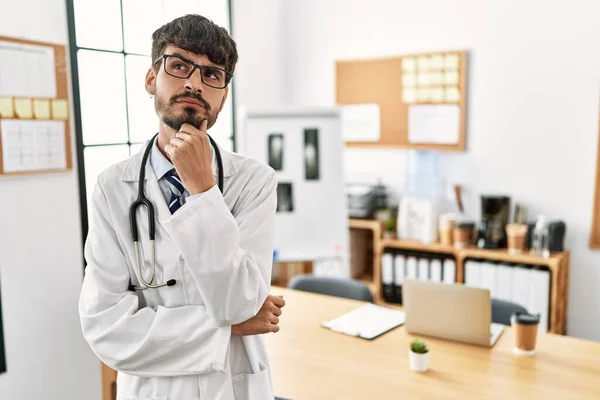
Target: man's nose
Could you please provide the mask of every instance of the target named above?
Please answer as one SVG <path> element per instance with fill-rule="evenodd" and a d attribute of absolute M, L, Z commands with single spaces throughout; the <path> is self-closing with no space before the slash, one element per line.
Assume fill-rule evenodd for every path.
<path fill-rule="evenodd" d="M 191 75 L 189 78 L 187 78 L 185 86 L 186 90 L 195 93 L 202 93 L 204 86 L 204 84 L 201 76 L 202 72 L 198 67 Z"/>

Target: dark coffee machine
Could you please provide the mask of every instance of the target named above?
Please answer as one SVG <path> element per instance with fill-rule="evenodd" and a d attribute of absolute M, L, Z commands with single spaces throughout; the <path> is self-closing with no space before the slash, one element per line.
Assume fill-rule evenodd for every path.
<path fill-rule="evenodd" d="M 485 196 L 481 195 L 481 220 L 478 229 L 478 233 L 477 246 L 481 248 L 487 248 L 492 249 L 501 248 L 505 248 L 507 244 L 506 226 L 509 222 L 510 208 L 510 197 L 506 196 Z"/>

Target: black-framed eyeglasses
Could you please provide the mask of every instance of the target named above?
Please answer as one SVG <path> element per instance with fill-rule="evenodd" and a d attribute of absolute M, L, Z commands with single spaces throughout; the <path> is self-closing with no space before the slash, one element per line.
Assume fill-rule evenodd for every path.
<path fill-rule="evenodd" d="M 163 60 L 164 71 L 171 76 L 182 79 L 187 79 L 194 73 L 196 69 L 199 69 L 202 81 L 207 86 L 219 89 L 224 89 L 228 84 L 231 79 L 232 74 L 225 70 L 220 68 L 211 66 L 199 65 L 177 54 L 164 54 L 153 62 L 153 66 L 158 62 Z"/>

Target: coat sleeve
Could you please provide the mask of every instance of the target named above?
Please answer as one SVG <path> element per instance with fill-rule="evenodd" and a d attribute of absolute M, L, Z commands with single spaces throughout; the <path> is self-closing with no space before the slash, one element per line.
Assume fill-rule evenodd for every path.
<path fill-rule="evenodd" d="M 128 290 L 130 279 L 128 268 L 109 215 L 106 199 L 100 180 L 93 194 L 90 227 L 85 247 L 87 265 L 79 301 L 79 312 L 83 335 L 96 355 L 109 367 L 133 375 L 151 377 L 221 372 L 226 370 L 229 349 L 230 327 L 220 327 L 204 306 L 186 306 L 170 308 L 159 306 L 155 309 L 147 307 L 139 308 L 138 295 Z"/>
<path fill-rule="evenodd" d="M 277 200 L 276 193 L 277 183 L 275 173 L 270 167 L 262 165 L 251 172 L 247 183 L 234 208 L 234 214 L 229 210 L 219 189 L 215 186 L 193 201 L 187 204 L 163 223 L 184 259 L 204 300 L 209 312 L 221 326 L 233 325 L 246 321 L 257 313 L 268 295 L 271 279 L 274 239 L 274 221 Z"/>

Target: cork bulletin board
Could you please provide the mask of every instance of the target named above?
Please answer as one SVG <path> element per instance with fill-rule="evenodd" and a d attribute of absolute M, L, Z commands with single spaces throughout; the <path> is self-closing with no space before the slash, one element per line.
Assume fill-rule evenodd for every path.
<path fill-rule="evenodd" d="M 33 174 L 58 172 L 72 169 L 72 163 L 67 71 L 66 46 L 0 36 L 0 176 Z"/>
<path fill-rule="evenodd" d="M 347 147 L 382 147 L 450 151 L 460 152 L 466 149 L 466 129 L 468 60 L 466 51 L 450 51 L 443 52 L 416 54 L 376 59 L 337 61 L 336 66 L 336 101 L 338 105 L 378 104 L 380 112 L 380 133 L 377 141 L 354 141 L 346 142 Z"/>

